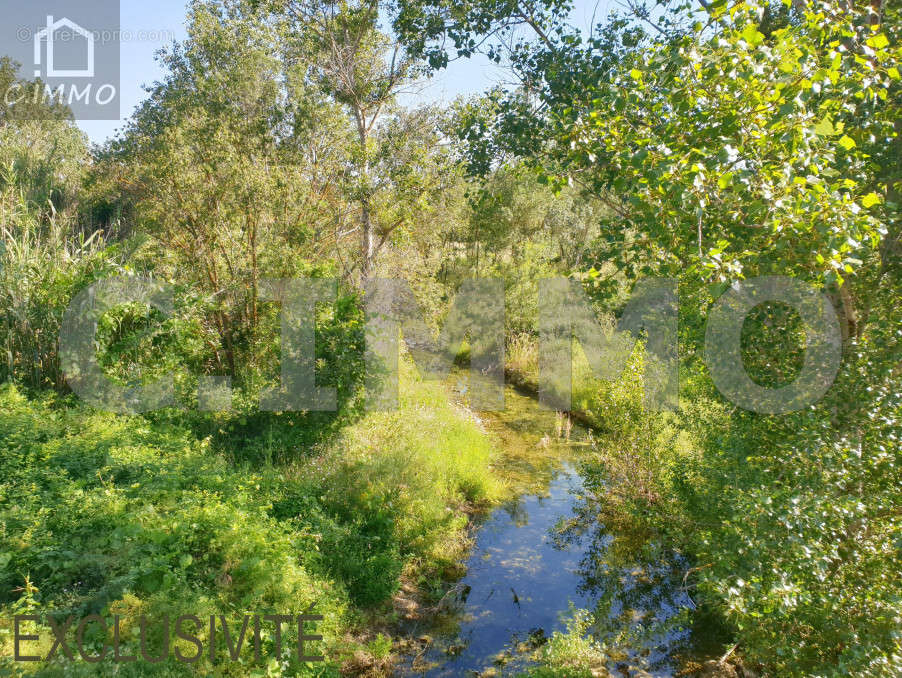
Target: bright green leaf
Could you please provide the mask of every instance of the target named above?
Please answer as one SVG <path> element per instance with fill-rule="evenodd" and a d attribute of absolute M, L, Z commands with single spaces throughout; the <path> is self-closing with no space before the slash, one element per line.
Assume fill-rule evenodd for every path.
<path fill-rule="evenodd" d="M 743 39 L 751 46 L 756 46 L 762 43 L 764 39 L 763 34 L 759 32 L 754 24 L 748 23 L 741 34 Z"/>
<path fill-rule="evenodd" d="M 862 205 L 866 208 L 870 208 L 880 203 L 881 199 L 876 193 L 872 192 L 862 198 Z"/>
<path fill-rule="evenodd" d="M 835 130 L 831 121 L 827 116 L 814 126 L 813 131 L 820 136 L 831 136 L 835 134 Z"/>
<path fill-rule="evenodd" d="M 847 135 L 843 135 L 839 140 L 840 145 L 847 150 L 850 150 L 856 146 L 855 141 Z"/>
<path fill-rule="evenodd" d="M 872 47 L 876 49 L 882 49 L 888 46 L 889 42 L 887 38 L 884 34 L 879 34 L 872 37 L 867 40 L 867 44 Z"/>

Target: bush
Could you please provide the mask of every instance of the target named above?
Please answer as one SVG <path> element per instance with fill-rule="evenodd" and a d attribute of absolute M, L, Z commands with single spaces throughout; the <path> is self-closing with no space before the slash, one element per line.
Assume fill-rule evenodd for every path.
<path fill-rule="evenodd" d="M 899 432 L 902 410 L 895 387 L 873 374 L 866 382 L 872 395 L 858 392 L 857 403 L 865 406 L 860 421 L 839 423 L 837 405 L 853 391 L 847 381 L 857 370 L 848 367 L 835 386 L 836 392 L 816 408 L 778 418 L 763 418 L 739 411 L 725 420 L 704 423 L 703 455 L 692 472 L 694 480 L 678 487 L 688 516 L 703 528 L 689 533 L 691 548 L 708 568 L 700 573 L 700 590 L 707 599 L 717 603 L 734 626 L 747 659 L 758 662 L 785 676 L 830 675 L 897 676 L 902 668 L 902 643 L 900 637 L 902 576 L 897 566 L 902 548 L 900 519 Z"/>
<path fill-rule="evenodd" d="M 608 673 L 606 668 L 611 658 L 607 648 L 593 639 L 590 634 L 592 623 L 592 614 L 585 610 L 573 610 L 571 617 L 567 620 L 567 632 L 556 631 L 545 645 L 536 654 L 536 659 L 540 662 L 539 666 L 526 671 L 523 675 L 529 678 L 591 678 Z"/>
<path fill-rule="evenodd" d="M 80 228 L 74 203 L 88 155 L 84 136 L 69 123 L 54 121 L 28 121 L 0 126 L 0 320 L 0 381 L 13 379 L 32 387 L 64 388 L 57 351 L 60 324 L 63 312 L 74 294 L 92 281 L 116 270 L 112 256 L 105 251 L 101 233 L 86 235 Z"/>
<path fill-rule="evenodd" d="M 347 605 L 338 587 L 316 572 L 314 541 L 305 531 L 268 517 L 268 505 L 279 476 L 271 471 L 256 472 L 231 466 L 187 429 L 169 425 L 152 426 L 141 417 L 116 417 L 85 412 L 67 400 L 60 402 L 51 397 L 32 403 L 8 385 L 0 393 L 3 487 L 2 592 L 4 608 L 80 618 L 88 614 L 119 615 L 131 626 L 140 614 L 159 621 L 163 616 L 258 613 L 299 613 L 316 600 L 326 619 L 319 628 L 333 647 L 341 630 Z M 31 598 L 23 601 L 22 585 L 35 587 Z M 2 643 L 10 643 L 9 626 L 5 623 Z"/>
<path fill-rule="evenodd" d="M 362 608 L 383 606 L 404 577 L 431 576 L 456 563 L 465 545 L 466 511 L 499 497 L 498 483 L 490 473 L 491 444 L 468 413 L 449 403 L 442 385 L 423 383 L 405 370 L 399 410 L 367 414 L 336 438 L 300 455 L 275 455 L 289 461 L 281 464 L 239 464 L 174 416 L 116 416 L 88 410 L 70 397 L 49 394 L 31 400 L 10 384 L 0 387 L 0 617 L 0 647 L 5 669 L 11 669 L 11 618 L 13 614 L 122 616 L 125 655 L 137 651 L 136 624 L 140 614 L 157 621 L 166 616 L 223 614 L 231 620 L 246 614 L 299 614 L 315 601 L 325 620 L 317 625 L 328 660 L 325 666 L 303 666 L 288 658 L 276 663 L 283 675 L 335 675 L 349 645 L 345 640 Z M 157 666 L 101 664 L 90 668 L 103 673 L 182 675 L 188 670 L 173 659 Z M 248 664 L 225 663 L 222 642 L 220 658 L 190 667 L 191 676 L 199 669 L 219 675 L 247 675 Z M 91 673 L 82 663 L 56 659 L 48 665 L 30 665 L 25 668 L 71 676 Z M 47 645 L 29 646 L 46 654 L 51 636 L 45 623 L 41 636 Z M 151 642 L 154 649 L 164 642 L 159 629 Z M 271 654 L 273 638 L 266 636 L 263 651 Z"/>
<path fill-rule="evenodd" d="M 889 366 L 898 364 L 899 336 L 884 326 L 854 344 L 831 391 L 816 407 L 780 416 L 765 416 L 733 408 L 721 400 L 700 366 L 684 365 L 684 385 L 679 411 L 671 416 L 646 411 L 642 405 L 641 355 L 637 353 L 620 383 L 594 382 L 577 403 L 604 424 L 598 454 L 586 464 L 587 486 L 605 520 L 643 527 L 655 540 L 661 538 L 692 556 L 694 568 L 689 572 L 698 588 L 697 601 L 717 613 L 730 628 L 745 661 L 781 676 L 899 675 L 902 653 L 899 558 L 901 551 L 899 448 L 902 403 Z M 761 350 L 760 341 L 768 341 L 768 323 L 753 315 L 748 322 L 755 331 L 746 352 L 747 368 L 766 384 L 779 385 L 792 375 L 799 356 L 794 346 L 778 353 Z M 784 310 L 776 308 L 770 314 L 785 319 Z"/>

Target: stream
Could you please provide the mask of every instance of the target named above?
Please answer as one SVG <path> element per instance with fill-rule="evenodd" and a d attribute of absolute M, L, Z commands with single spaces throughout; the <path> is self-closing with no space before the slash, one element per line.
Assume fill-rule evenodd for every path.
<path fill-rule="evenodd" d="M 694 603 L 682 584 L 688 566 L 678 553 L 660 554 L 660 550 L 634 543 L 633 535 L 606 530 L 584 496 L 579 460 L 593 446 L 592 433 L 574 424 L 568 435 L 566 421 L 511 387 L 506 394 L 506 411 L 487 415 L 483 422 L 503 451 L 499 472 L 513 484 L 515 498 L 491 512 L 476 528 L 474 544 L 466 564 L 466 572 L 445 597 L 435 618 L 409 631 L 426 639 L 418 655 L 407 657 L 400 675 L 437 677 L 517 675 L 534 663 L 534 654 L 555 631 L 564 631 L 577 610 L 589 610 L 587 632 L 604 646 L 604 662 L 595 675 L 630 676 L 675 676 L 692 653 L 693 635 L 688 627 Z"/>

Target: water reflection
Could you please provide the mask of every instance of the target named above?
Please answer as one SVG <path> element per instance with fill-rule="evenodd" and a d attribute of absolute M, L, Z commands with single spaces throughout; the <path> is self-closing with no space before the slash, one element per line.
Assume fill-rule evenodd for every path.
<path fill-rule="evenodd" d="M 688 643 L 687 620 L 693 603 L 681 582 L 688 566 L 679 554 L 661 552 L 652 543 L 631 544 L 630 535 L 618 534 L 598 522 L 598 509 L 585 496 L 570 446 L 554 443 L 559 448 L 543 458 L 557 459 L 557 468 L 545 466 L 547 482 L 544 491 L 535 489 L 493 512 L 479 528 L 465 574 L 443 605 L 444 630 L 419 657 L 410 660 L 403 670 L 407 675 L 462 676 L 486 672 L 490 675 L 513 675 L 527 667 L 534 652 L 553 632 L 565 630 L 565 621 L 577 608 L 592 610 L 591 634 L 610 649 L 607 669 L 614 675 L 673 676 L 677 670 L 674 654 Z M 501 420 L 505 442 L 531 447 L 542 443 L 541 430 L 524 426 L 523 402 L 513 416 L 515 426 Z"/>
<path fill-rule="evenodd" d="M 611 648 L 612 661 L 608 668 L 615 675 L 631 675 L 639 671 L 656 676 L 671 676 L 676 669 L 673 655 L 690 641 L 689 614 L 696 607 L 683 581 L 690 566 L 681 554 L 668 550 L 642 536 L 620 533 L 598 521 L 599 508 L 592 499 L 580 496 L 571 506 L 572 515 L 561 519 L 555 537 L 555 544 L 560 548 L 570 548 L 576 543 L 584 551 L 577 570 L 580 580 L 576 590 L 594 601 L 592 635 Z"/>

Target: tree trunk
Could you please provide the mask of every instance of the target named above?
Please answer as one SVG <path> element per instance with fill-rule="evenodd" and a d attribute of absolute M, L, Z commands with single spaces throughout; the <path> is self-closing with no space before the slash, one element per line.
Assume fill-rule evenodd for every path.
<path fill-rule="evenodd" d="M 360 198 L 361 210 L 361 282 L 365 282 L 371 276 L 375 255 L 375 248 L 370 199 L 368 151 L 367 146 L 368 138 L 364 111 L 358 108 L 355 112 L 362 160 L 360 169 L 361 175 L 360 179 L 362 189 Z"/>
<path fill-rule="evenodd" d="M 375 257 L 374 246 L 374 241 L 369 201 L 369 196 L 364 196 L 361 200 L 361 276 L 364 281 L 371 276 L 373 261 Z"/>

